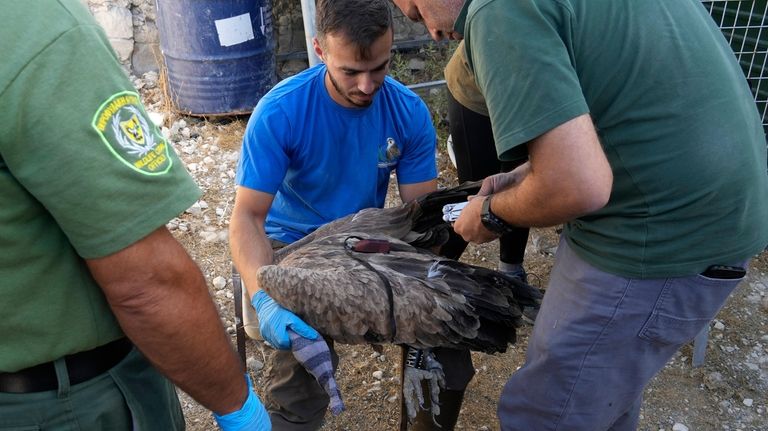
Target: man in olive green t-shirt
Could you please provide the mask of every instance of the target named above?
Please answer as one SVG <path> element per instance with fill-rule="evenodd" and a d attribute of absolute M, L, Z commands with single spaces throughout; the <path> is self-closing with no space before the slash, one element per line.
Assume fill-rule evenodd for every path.
<path fill-rule="evenodd" d="M 164 224 L 194 202 L 201 194 L 172 148 L 150 121 L 135 90 L 121 67 L 104 34 L 79 0 L 62 0 L 50 2 L 11 2 L 3 7 L 4 24 L 0 29 L 0 104 L 0 241 L 0 429 L 55 429 L 172 430 L 185 428 L 175 388 L 162 374 L 213 412 L 223 430 L 269 430 L 266 412 L 254 394 L 224 330 L 200 270 L 166 229 Z"/>
<path fill-rule="evenodd" d="M 746 272 L 750 258 L 768 244 L 768 180 L 765 137 L 753 98 L 732 51 L 699 0 L 521 0 L 393 0 L 410 19 L 423 22 L 434 38 L 463 38 L 468 65 L 487 104 L 498 155 L 504 161 L 520 146 L 527 146 L 530 161 L 510 173 L 487 178 L 479 197 L 469 202 L 454 227 L 467 241 L 487 242 L 510 226 L 545 226 L 566 224 L 547 291 L 528 346 L 526 364 L 509 379 L 501 397 L 498 413 L 503 430 L 634 430 L 637 426 L 644 387 L 678 349 L 696 335 L 713 318 Z"/>

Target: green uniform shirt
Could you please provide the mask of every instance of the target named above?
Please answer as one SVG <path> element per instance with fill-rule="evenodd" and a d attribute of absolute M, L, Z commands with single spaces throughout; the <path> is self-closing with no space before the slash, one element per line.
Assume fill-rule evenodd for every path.
<path fill-rule="evenodd" d="M 464 35 L 468 64 L 489 107 L 497 149 L 503 160 L 508 151 L 582 114 L 590 113 L 613 171 L 614 183 L 610 200 L 605 208 L 566 224 L 565 236 L 580 256 L 600 269 L 623 276 L 644 278 L 678 276 L 699 273 L 712 264 L 727 264 L 749 258 L 768 244 L 768 184 L 765 139 L 756 107 L 739 65 L 721 33 L 698 0 L 475 0 L 466 3 L 455 28 Z"/>
<path fill-rule="evenodd" d="M 83 259 L 103 257 L 119 251 L 152 232 L 193 203 L 200 193 L 175 153 L 148 118 L 138 97 L 103 33 L 79 0 L 36 2 L 10 2 L 3 7 L 4 24 L 0 29 L 0 104 L 0 203 L 0 372 L 13 371 L 99 346 L 123 335 L 98 286 L 91 277 Z"/>

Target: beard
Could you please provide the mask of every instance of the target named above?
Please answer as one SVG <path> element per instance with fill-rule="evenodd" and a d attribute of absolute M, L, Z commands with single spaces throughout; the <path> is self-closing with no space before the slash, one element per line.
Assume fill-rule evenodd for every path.
<path fill-rule="evenodd" d="M 348 102 L 354 106 L 358 107 L 363 108 L 370 106 L 373 102 L 373 98 L 378 91 L 380 87 L 377 87 L 371 95 L 371 99 L 364 101 L 357 101 L 352 98 L 353 95 L 368 96 L 363 93 L 358 91 L 352 92 L 347 92 L 342 89 L 339 84 L 333 76 L 333 74 L 329 70 L 325 70 L 334 88 L 337 92 L 340 95 Z"/>

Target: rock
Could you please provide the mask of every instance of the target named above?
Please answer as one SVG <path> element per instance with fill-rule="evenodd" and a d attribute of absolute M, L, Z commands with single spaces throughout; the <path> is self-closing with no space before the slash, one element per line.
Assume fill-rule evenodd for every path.
<path fill-rule="evenodd" d="M 133 20 L 132 13 L 127 8 L 117 7 L 100 7 L 93 11 L 93 15 L 96 20 L 102 27 L 107 35 L 111 39 L 133 39 Z"/>
<path fill-rule="evenodd" d="M 409 69 L 413 71 L 422 71 L 424 70 L 426 66 L 426 62 L 423 60 L 417 58 L 413 58 L 408 61 L 408 69 Z"/>
<path fill-rule="evenodd" d="M 191 207 L 186 210 L 187 213 L 194 215 L 199 215 L 202 213 L 202 209 L 198 201 L 191 206 Z"/>
<path fill-rule="evenodd" d="M 161 127 L 163 124 L 165 120 L 165 114 L 163 113 L 152 111 L 148 111 L 147 113 L 150 119 L 156 126 Z"/>
<path fill-rule="evenodd" d="M 747 398 L 742 401 L 742 402 L 745 406 L 750 407 L 753 405 L 753 399 L 749 398 Z"/>
<path fill-rule="evenodd" d="M 109 38 L 110 44 L 111 44 L 118 56 L 118 58 L 122 64 L 127 64 L 130 60 L 131 54 L 134 48 L 134 43 L 132 39 L 115 39 Z"/>
<path fill-rule="evenodd" d="M 215 232 L 209 231 L 202 231 L 204 232 L 200 232 L 200 237 L 206 242 L 213 242 L 217 240 L 219 235 Z"/>
<path fill-rule="evenodd" d="M 725 329 L 725 325 L 720 321 L 716 321 L 714 325 L 713 326 L 714 329 L 719 330 L 721 331 Z"/>
<path fill-rule="evenodd" d="M 246 362 L 247 368 L 251 370 L 258 371 L 262 370 L 264 368 L 264 364 L 262 362 L 251 356 L 247 358 Z"/>
<path fill-rule="evenodd" d="M 227 282 L 227 281 L 224 277 L 218 276 L 213 279 L 213 285 L 218 289 L 222 289 L 226 286 Z"/>
<path fill-rule="evenodd" d="M 383 371 L 379 370 L 372 372 L 372 375 L 375 379 L 380 380 L 383 378 Z"/>
<path fill-rule="evenodd" d="M 160 68 L 157 59 L 162 58 L 159 44 L 155 43 L 146 43 L 135 41 L 131 56 L 131 65 L 134 73 L 139 74 L 156 71 Z M 148 86 L 146 88 L 154 88 Z"/>
<path fill-rule="evenodd" d="M 683 424 L 679 423 L 675 423 L 673 426 L 672 431 L 689 431 L 689 428 Z"/>

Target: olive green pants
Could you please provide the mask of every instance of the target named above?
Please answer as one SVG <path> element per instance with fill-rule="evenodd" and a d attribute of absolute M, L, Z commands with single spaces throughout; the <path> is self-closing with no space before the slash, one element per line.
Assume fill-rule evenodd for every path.
<path fill-rule="evenodd" d="M 24 431 L 29 430 L 57 431 L 104 430 L 129 431 L 182 430 L 186 427 L 174 386 L 154 369 L 137 349 L 133 349 L 124 359 L 110 370 L 85 382 L 71 386 L 63 358 L 55 362 L 59 390 L 18 394 L 12 393 L 0 393 L 0 430 Z"/>

